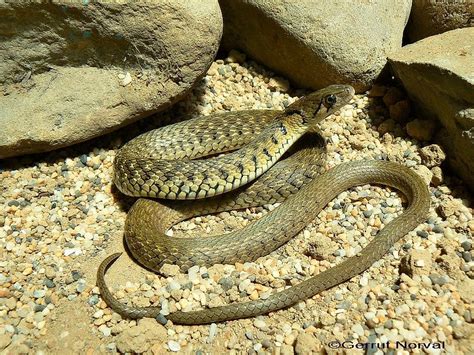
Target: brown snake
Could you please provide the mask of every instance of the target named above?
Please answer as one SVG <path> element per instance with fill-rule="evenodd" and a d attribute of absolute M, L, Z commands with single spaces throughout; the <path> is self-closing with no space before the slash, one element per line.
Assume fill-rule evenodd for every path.
<path fill-rule="evenodd" d="M 386 225 L 362 251 L 339 264 L 296 285 L 263 299 L 189 312 L 176 311 L 168 315 L 167 319 L 179 324 L 202 324 L 255 316 L 287 307 L 352 278 L 368 268 L 388 251 L 393 244 L 425 219 L 429 208 L 429 191 L 421 178 L 409 169 L 396 163 L 384 161 L 359 161 L 342 164 L 320 175 L 318 171 L 325 154 L 324 145 L 315 131 L 316 124 L 349 102 L 354 93 L 353 87 L 344 85 L 333 85 L 297 100 L 284 111 L 260 110 L 233 112 L 198 118 L 168 126 L 143 134 L 122 147 L 115 158 L 115 184 L 125 194 L 142 197 L 157 197 L 167 199 L 159 202 L 144 198 L 137 200 L 127 215 L 125 234 L 127 245 L 134 258 L 145 267 L 157 272 L 164 263 L 180 265 L 182 272 L 194 265 L 232 264 L 238 261 L 252 261 L 278 248 L 302 230 L 337 195 L 351 187 L 370 183 L 387 185 L 400 191 L 407 197 L 408 205 L 404 213 Z M 206 238 L 168 238 L 165 231 L 178 222 L 199 215 L 283 201 L 281 205 L 258 220 L 235 232 Z M 117 253 L 106 258 L 98 268 L 97 283 L 103 298 L 112 309 L 128 318 L 157 317 L 161 310 L 159 306 L 143 307 L 129 307 L 116 300 L 107 287 L 104 279 L 105 271 L 121 254 Z M 230 151 L 230 153 L 205 159 L 198 158 Z M 191 203 L 179 200 L 198 199 Z"/>

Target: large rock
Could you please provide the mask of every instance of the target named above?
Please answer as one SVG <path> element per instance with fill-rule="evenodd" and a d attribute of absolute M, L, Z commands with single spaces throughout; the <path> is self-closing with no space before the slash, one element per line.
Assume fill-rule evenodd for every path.
<path fill-rule="evenodd" d="M 29 153 L 46 151 L 73 144 L 104 134 L 152 113 L 166 108 L 182 97 L 204 74 L 212 62 L 219 45 L 222 32 L 222 18 L 217 0 L 167 0 L 152 2 L 107 2 L 69 1 L 61 0 L 50 3 L 25 1 L 21 2 L 0 2 L 0 117 L 0 158 Z"/>
<path fill-rule="evenodd" d="M 285 0 L 220 0 L 224 21 L 223 45 L 226 49 L 239 48 L 258 61 L 289 78 L 299 86 L 316 89 L 335 83 L 348 83 L 354 86 L 357 92 L 366 90 L 385 66 L 387 53 L 401 48 L 403 31 L 408 19 L 412 0 L 390 1 L 380 1 L 306 0 L 299 1 Z"/>
<path fill-rule="evenodd" d="M 472 0 L 462 1 L 439 1 L 413 0 L 413 5 L 406 31 L 410 42 L 415 42 L 421 39 L 455 29 L 473 26 L 474 14 L 474 3 Z"/>
<path fill-rule="evenodd" d="M 388 58 L 397 76 L 402 82 L 410 96 L 420 107 L 422 113 L 433 117 L 437 117 L 444 127 L 439 137 L 447 151 L 450 164 L 468 184 L 474 191 L 474 47 L 472 43 L 474 36 L 474 28 L 465 28 L 451 31 L 424 39 L 411 45 L 406 46 Z"/>

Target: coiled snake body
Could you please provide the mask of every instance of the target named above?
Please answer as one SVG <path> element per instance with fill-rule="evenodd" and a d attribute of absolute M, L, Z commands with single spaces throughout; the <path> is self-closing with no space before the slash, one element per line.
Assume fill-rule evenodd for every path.
<path fill-rule="evenodd" d="M 318 176 L 319 167 L 324 158 L 324 146 L 315 131 L 316 124 L 349 102 L 354 93 L 353 87 L 344 85 L 333 85 L 302 98 L 283 111 L 261 110 L 234 112 L 189 120 L 143 134 L 122 147 L 115 158 L 115 184 L 124 194 L 141 197 L 155 197 L 166 199 L 159 202 L 145 198 L 139 199 L 130 210 L 125 225 L 125 236 L 128 248 L 139 263 L 157 272 L 164 263 L 179 265 L 183 271 L 194 265 L 230 264 L 240 261 L 252 261 L 278 248 L 304 228 L 324 206 L 340 193 L 353 186 L 371 183 L 387 185 L 399 190 L 407 197 L 409 204 L 404 213 L 386 225 L 361 252 L 334 267 L 293 286 L 264 299 L 188 312 L 173 312 L 166 317 L 180 324 L 201 324 L 254 316 L 287 307 L 347 280 L 367 269 L 384 255 L 394 243 L 424 220 L 429 208 L 429 192 L 422 179 L 406 167 L 387 161 L 360 161 L 342 164 Z M 169 238 L 164 233 L 174 224 L 193 216 L 284 201 L 281 205 L 260 219 L 235 232 L 207 238 Z M 161 307 L 129 307 L 116 300 L 107 288 L 104 278 L 105 271 L 121 254 L 117 253 L 106 258 L 98 268 L 97 282 L 104 300 L 117 312 L 128 318 L 158 317 Z M 230 151 L 230 153 L 205 159 L 198 158 Z M 294 153 L 278 161 L 289 150 Z"/>

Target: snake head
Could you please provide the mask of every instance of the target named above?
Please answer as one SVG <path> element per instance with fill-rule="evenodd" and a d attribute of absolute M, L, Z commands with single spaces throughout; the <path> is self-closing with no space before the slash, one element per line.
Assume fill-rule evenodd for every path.
<path fill-rule="evenodd" d="M 348 85 L 332 85 L 325 88 L 304 96 L 287 107 L 285 111 L 288 114 L 297 114 L 301 116 L 304 124 L 313 125 L 318 123 L 328 116 L 332 114 L 345 105 L 351 100 L 355 92 L 353 87 Z"/>

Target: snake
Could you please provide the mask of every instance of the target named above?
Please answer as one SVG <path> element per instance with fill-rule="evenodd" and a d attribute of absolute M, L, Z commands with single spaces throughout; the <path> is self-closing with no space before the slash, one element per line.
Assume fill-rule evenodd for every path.
<path fill-rule="evenodd" d="M 137 307 L 126 305 L 115 298 L 105 283 L 105 272 L 122 253 L 115 253 L 104 259 L 97 270 L 97 283 L 103 300 L 116 312 L 129 319 L 164 317 L 176 324 L 205 324 L 258 316 L 286 308 L 357 276 L 383 257 L 395 243 L 425 220 L 430 206 L 429 190 L 423 179 L 409 168 L 395 162 L 380 160 L 359 160 L 343 163 L 321 173 L 326 157 L 325 143 L 318 131 L 318 124 L 349 103 L 355 92 L 350 85 L 332 85 L 302 97 L 290 104 L 283 110 L 256 110 L 234 111 L 197 117 L 146 132 L 129 141 L 117 151 L 114 162 L 114 182 L 120 192 L 138 198 L 127 214 L 124 230 L 124 239 L 133 258 L 147 269 L 158 273 L 164 264 L 178 265 L 183 273 L 194 265 L 233 264 L 237 262 L 253 261 L 277 249 L 304 229 L 329 202 L 348 189 L 359 185 L 376 184 L 392 187 L 402 193 L 408 201 L 403 213 L 385 225 L 361 251 L 334 266 L 299 283 L 260 299 L 191 311 L 176 311 L 165 315 L 160 306 Z M 239 230 L 215 236 L 188 238 L 171 238 L 165 232 L 178 222 L 200 215 L 278 203 L 277 207 Z"/>

